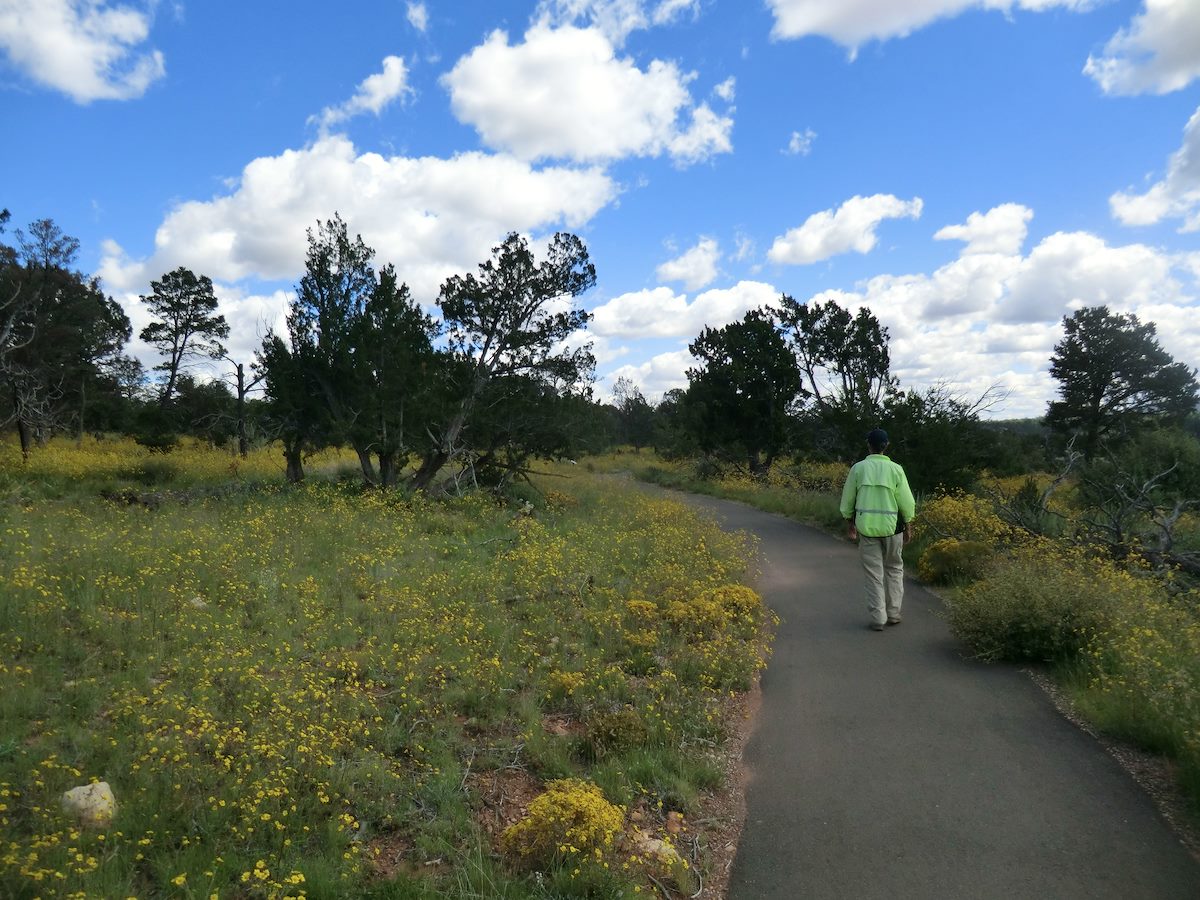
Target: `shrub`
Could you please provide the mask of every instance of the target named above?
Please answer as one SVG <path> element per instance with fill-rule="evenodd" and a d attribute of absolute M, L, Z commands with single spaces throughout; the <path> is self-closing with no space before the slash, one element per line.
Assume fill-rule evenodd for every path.
<path fill-rule="evenodd" d="M 810 461 L 799 461 L 787 473 L 791 486 L 803 490 L 830 493 L 840 492 L 848 476 L 849 466 L 843 463 L 832 462 L 826 463 Z"/>
<path fill-rule="evenodd" d="M 934 541 L 922 554 L 918 564 L 918 572 L 921 579 L 927 582 L 938 584 L 962 580 L 975 580 L 981 576 L 992 555 L 992 546 L 979 541 L 960 541 L 953 537 Z"/>
<path fill-rule="evenodd" d="M 587 724 L 587 736 L 596 756 L 600 757 L 611 751 L 622 752 L 646 745 L 650 736 L 650 731 L 641 715 L 632 706 L 624 706 L 615 710 L 597 713 L 591 716 Z"/>
<path fill-rule="evenodd" d="M 756 674 L 766 666 L 766 658 L 752 646 L 741 640 L 727 636 L 722 636 L 713 640 L 694 642 L 683 651 L 677 664 L 678 677 L 684 684 L 698 684 L 711 690 L 747 690 Z"/>
<path fill-rule="evenodd" d="M 713 457 L 706 455 L 698 458 L 694 461 L 693 468 L 693 473 L 694 477 L 702 481 L 715 481 L 721 479 L 724 474 L 724 468 L 718 460 Z"/>
<path fill-rule="evenodd" d="M 730 621 L 731 615 L 718 601 L 707 596 L 702 595 L 689 601 L 670 601 L 663 614 L 664 619 L 681 633 L 693 638 L 706 638 L 720 633 Z"/>
<path fill-rule="evenodd" d="M 1104 626 L 1116 601 L 1114 583 L 1131 577 L 1109 565 L 1030 547 L 992 566 L 987 576 L 947 603 L 950 629 L 972 649 L 977 657 L 987 660 L 1030 661 L 1064 661 L 1077 657 L 1086 641 L 1086 634 Z"/>
<path fill-rule="evenodd" d="M 1105 729 L 1156 751 L 1166 751 L 1178 759 L 1189 779 L 1200 775 L 1200 592 L 1194 591 L 1169 601 L 1148 582 L 1140 582 L 1129 591 L 1105 630 L 1090 635 L 1084 658 L 1088 679 L 1080 706 Z"/>
<path fill-rule="evenodd" d="M 734 618 L 755 618 L 762 607 L 761 597 L 752 589 L 747 586 L 738 584 L 727 584 L 704 592 L 701 597 L 715 602 Z"/>
<path fill-rule="evenodd" d="M 919 538 L 934 534 L 940 538 L 954 538 L 961 541 L 973 541 L 993 545 L 1013 537 L 1012 529 L 997 515 L 989 501 L 959 491 L 936 496 L 923 504 L 914 523 Z"/>
<path fill-rule="evenodd" d="M 623 807 L 608 802 L 597 785 L 577 779 L 562 779 L 549 782 L 546 791 L 530 802 L 527 816 L 501 833 L 501 848 L 516 864 L 536 868 L 547 868 L 558 862 L 605 856 L 613 851 L 615 841 L 623 831 L 625 814 Z"/>

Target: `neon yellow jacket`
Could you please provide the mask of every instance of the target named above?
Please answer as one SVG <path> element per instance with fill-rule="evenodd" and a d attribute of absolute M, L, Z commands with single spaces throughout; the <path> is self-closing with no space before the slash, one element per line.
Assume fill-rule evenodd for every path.
<path fill-rule="evenodd" d="M 901 514 L 905 522 L 911 522 L 915 516 L 915 501 L 902 467 L 882 454 L 872 454 L 852 466 L 842 493 L 840 510 L 844 519 L 853 519 L 860 534 L 869 537 L 883 537 L 897 533 L 897 512 Z"/>

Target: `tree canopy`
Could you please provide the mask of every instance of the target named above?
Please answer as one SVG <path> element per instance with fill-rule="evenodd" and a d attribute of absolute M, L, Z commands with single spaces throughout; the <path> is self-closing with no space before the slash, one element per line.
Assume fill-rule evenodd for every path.
<path fill-rule="evenodd" d="M 569 301 L 594 286 L 596 275 L 584 243 L 575 235 L 558 232 L 549 243 L 544 260 L 538 263 L 524 236 L 511 232 L 474 274 L 452 276 L 443 283 L 438 300 L 447 332 L 450 349 L 455 358 L 456 399 L 435 431 L 436 439 L 415 476 L 415 486 L 424 488 L 456 453 L 472 453 L 470 436 L 466 430 L 478 402 L 494 380 L 512 378 L 531 379 L 565 392 L 592 378 L 595 362 L 588 346 L 571 348 L 564 342 L 587 324 L 591 315 Z"/>
<path fill-rule="evenodd" d="M 131 325 L 121 306 L 103 293 L 98 279 L 87 277 L 74 268 L 79 245 L 77 240 L 65 234 L 51 219 L 33 221 L 28 232 L 16 230 L 16 248 L 0 244 L 0 383 L 4 388 L 7 412 L 0 421 L 16 423 L 23 452 L 28 452 L 34 432 L 44 433 L 70 423 L 82 428 L 86 399 L 116 387 L 105 370 L 130 337 Z"/>
<path fill-rule="evenodd" d="M 164 373 L 165 379 L 159 400 L 160 406 L 166 407 L 174 395 L 179 376 L 187 367 L 189 361 L 200 358 L 218 359 L 226 353 L 221 342 L 229 336 L 229 327 L 223 316 L 216 312 L 218 304 L 211 280 L 205 275 L 198 276 L 184 266 L 163 275 L 160 280 L 151 282 L 151 294 L 140 296 L 155 319 L 140 331 L 139 337 L 156 348 L 166 358 L 154 369 Z"/>
<path fill-rule="evenodd" d="M 861 307 L 855 315 L 833 301 L 801 303 L 784 293 L 779 302 L 779 315 L 788 344 L 795 356 L 803 380 L 803 395 L 809 403 L 817 427 L 812 430 L 815 443 L 824 445 L 831 454 L 842 455 L 861 444 L 864 423 L 878 422 L 887 393 L 897 387 L 890 371 L 889 334 L 870 310 Z"/>
<path fill-rule="evenodd" d="M 801 371 L 775 320 L 764 310 L 752 310 L 741 320 L 719 329 L 705 328 L 688 349 L 700 365 L 687 371 L 689 385 L 687 402 L 695 411 L 694 423 L 699 426 L 698 440 L 703 450 L 724 450 L 740 454 L 755 476 L 764 474 L 786 443 L 788 414 L 801 389 Z"/>
<path fill-rule="evenodd" d="M 1196 409 L 1200 393 L 1195 370 L 1175 361 L 1158 343 L 1155 323 L 1142 323 L 1135 314 L 1114 314 L 1105 306 L 1083 308 L 1063 319 L 1065 336 L 1054 348 L 1049 372 L 1059 383 L 1059 399 L 1048 404 L 1047 424 L 1061 434 L 1083 438 L 1081 449 L 1087 459 L 1092 459 L 1106 439 L 1125 437 L 1145 423 L 1167 420 L 1180 421 Z"/>

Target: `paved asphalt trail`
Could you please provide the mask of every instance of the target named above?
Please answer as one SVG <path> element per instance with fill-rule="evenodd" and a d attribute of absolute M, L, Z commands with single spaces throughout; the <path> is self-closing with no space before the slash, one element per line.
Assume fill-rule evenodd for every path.
<path fill-rule="evenodd" d="M 762 679 L 763 699 L 758 725 L 746 751 L 748 819 L 732 872 L 730 900 L 821 898 L 1124 898 L 1200 898 L 1200 866 L 1177 840 L 1145 794 L 1098 743 L 1064 719 L 1029 678 L 1010 667 L 966 661 L 937 611 L 941 602 L 911 582 L 906 587 L 903 624 L 878 633 L 869 630 L 856 547 L 783 518 L 725 501 L 692 496 L 688 502 L 715 511 L 722 525 L 758 534 L 764 559 L 759 590 L 782 618 L 773 658 Z"/>

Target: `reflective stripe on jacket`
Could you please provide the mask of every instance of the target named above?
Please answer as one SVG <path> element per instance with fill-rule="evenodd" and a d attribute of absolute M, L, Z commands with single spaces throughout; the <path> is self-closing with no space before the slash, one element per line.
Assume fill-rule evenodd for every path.
<path fill-rule="evenodd" d="M 844 519 L 853 519 L 860 534 L 869 537 L 884 537 L 897 533 L 897 513 L 901 514 L 906 522 L 911 522 L 915 516 L 915 502 L 903 468 L 883 454 L 872 454 L 855 464 L 851 469 L 842 492 L 840 511 Z"/>

